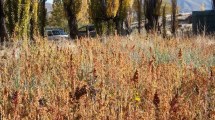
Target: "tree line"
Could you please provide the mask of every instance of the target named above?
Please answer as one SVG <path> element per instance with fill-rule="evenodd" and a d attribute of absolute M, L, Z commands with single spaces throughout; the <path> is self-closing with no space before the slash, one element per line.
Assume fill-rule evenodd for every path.
<path fill-rule="evenodd" d="M 86 0 L 88 5 L 87 9 L 89 17 L 89 21 L 95 25 L 98 35 L 107 34 L 107 35 L 116 34 L 114 33 L 121 35 L 123 31 L 123 24 L 128 30 L 130 26 L 129 23 L 129 14 L 135 11 L 137 17 L 138 23 L 138 29 L 140 34 L 141 28 L 141 23 L 144 18 L 145 20 L 145 28 L 147 32 L 158 31 L 161 27 L 159 24 L 159 18 L 162 14 L 164 18 L 166 13 L 165 11 L 166 9 L 163 0 Z M 38 36 L 44 37 L 44 29 L 47 23 L 47 11 L 45 7 L 46 0 L 0 0 L 0 36 L 1 42 L 7 40 L 12 37 L 16 37 L 19 39 L 29 38 L 33 40 Z M 55 7 L 59 6 L 66 19 L 67 19 L 70 36 L 73 39 L 77 38 L 78 32 L 78 15 L 83 8 L 82 7 L 84 0 L 54 0 L 54 4 L 58 4 Z M 177 22 L 176 18 L 177 10 L 177 0 L 172 0 L 172 25 L 173 29 L 172 32 L 176 32 L 176 26 Z M 166 20 L 163 18 L 163 22 Z M 165 27 L 162 28 L 165 30 Z"/>

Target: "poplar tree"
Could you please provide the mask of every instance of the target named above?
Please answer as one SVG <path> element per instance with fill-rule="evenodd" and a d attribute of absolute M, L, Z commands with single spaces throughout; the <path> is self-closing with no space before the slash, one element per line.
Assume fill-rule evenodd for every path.
<path fill-rule="evenodd" d="M 21 9 L 20 18 L 18 31 L 19 33 L 19 37 L 27 37 L 29 34 L 28 33 L 30 21 L 30 14 L 29 16 L 30 12 L 30 5 L 31 1 L 29 0 L 22 0 L 21 5 Z"/>
<path fill-rule="evenodd" d="M 6 0 L 6 16 L 8 20 L 7 23 L 8 29 L 8 33 L 9 31 L 10 36 L 17 35 L 19 32 L 19 25 L 21 9 L 21 2 L 23 1 L 19 0 Z"/>
<path fill-rule="evenodd" d="M 13 35 L 19 38 L 28 36 L 29 23 L 30 19 L 29 12 L 30 14 L 30 5 L 31 1 L 29 0 L 7 0 L 7 4 L 6 15 L 8 19 L 8 26 L 10 35 L 13 36 Z"/>
<path fill-rule="evenodd" d="M 145 27 L 147 31 L 148 32 L 153 31 L 157 31 L 159 28 L 159 20 L 158 22 L 159 18 L 161 9 L 162 1 L 163 0 L 144 0 L 144 12 L 146 20 Z"/>
<path fill-rule="evenodd" d="M 89 11 L 88 13 L 89 9 L 88 2 L 90 0 L 82 0 L 81 11 L 78 13 L 78 17 L 77 17 L 79 25 L 89 24 Z"/>
<path fill-rule="evenodd" d="M 0 0 L 0 41 L 1 43 L 8 39 L 7 31 L 6 26 L 5 20 L 4 7 L 4 0 Z"/>
<path fill-rule="evenodd" d="M 133 2 L 133 0 L 119 0 L 119 8 L 117 12 L 117 14 L 115 18 L 116 29 L 118 34 L 122 34 L 123 26 L 123 22 L 125 22 L 125 20 L 126 20 L 128 16 L 128 12 L 129 12 L 133 5 L 134 0 Z M 128 25 L 127 28 L 128 30 Z"/>
<path fill-rule="evenodd" d="M 172 4 L 172 14 L 171 19 L 172 23 L 171 27 L 172 25 L 171 29 L 172 27 L 172 32 L 174 36 L 176 35 L 177 25 L 178 27 L 177 22 L 177 0 L 171 0 Z"/>
<path fill-rule="evenodd" d="M 143 0 L 135 0 L 134 4 L 134 8 L 137 14 L 138 28 L 138 32 L 140 35 L 141 31 L 141 26 L 143 15 Z"/>
<path fill-rule="evenodd" d="M 163 38 L 166 38 L 167 33 L 166 28 L 166 5 L 163 6 L 162 17 L 162 22 L 163 34 Z"/>
<path fill-rule="evenodd" d="M 89 7 L 90 15 L 91 19 L 96 26 L 97 30 L 97 31 L 100 35 L 103 34 L 105 29 L 107 29 L 107 34 L 112 34 L 116 29 L 120 35 L 120 33 L 121 33 L 123 21 L 126 19 L 129 8 L 132 6 L 133 0 L 95 0 L 90 0 Z"/>
<path fill-rule="evenodd" d="M 38 1 L 36 0 L 31 0 L 30 13 L 31 17 L 30 22 L 30 38 L 33 40 L 36 38 L 34 37 L 39 35 L 38 32 Z"/>
<path fill-rule="evenodd" d="M 6 6 L 5 10 L 7 19 L 7 26 L 9 33 L 11 37 L 24 38 L 29 38 L 34 39 L 34 37 L 39 35 L 39 29 L 42 36 L 43 34 L 44 36 L 44 30 L 46 17 L 46 13 L 45 4 L 46 0 L 6 0 Z"/>
<path fill-rule="evenodd" d="M 73 39 L 76 39 L 78 34 L 78 23 L 77 18 L 78 14 L 81 10 L 81 8 L 82 0 L 63 0 L 63 4 L 65 12 L 66 12 L 68 23 L 70 33 L 70 37 Z"/>
<path fill-rule="evenodd" d="M 48 25 L 50 27 L 58 27 L 66 29 L 68 24 L 67 23 L 66 15 L 64 9 L 62 0 L 54 0 L 53 3 L 52 8 L 53 6 L 53 11 L 51 13 L 51 17 L 49 18 Z"/>
<path fill-rule="evenodd" d="M 99 0 L 101 1 L 95 0 L 90 0 L 89 9 L 90 7 L 90 15 L 93 22 L 96 26 L 98 33 L 98 34 L 102 35 L 104 33 L 105 29 L 107 30 L 107 34 L 111 34 L 113 32 L 114 28 L 114 20 L 117 14 L 119 7 L 119 0 Z"/>
<path fill-rule="evenodd" d="M 47 20 L 46 18 L 47 10 L 45 6 L 46 0 L 39 0 L 39 9 L 38 14 L 39 18 L 38 16 L 39 30 L 39 32 L 40 36 L 44 37 L 45 35 L 44 36 L 45 30 L 45 28 Z"/>
<path fill-rule="evenodd" d="M 96 28 L 97 34 L 102 35 L 104 33 L 105 29 L 105 27 L 104 22 L 106 17 L 105 14 L 105 10 L 103 6 L 102 5 L 102 1 L 100 0 L 90 0 L 89 4 L 88 2 L 89 6 L 89 11 L 90 21 L 94 24 Z"/>
<path fill-rule="evenodd" d="M 107 21 L 107 33 L 108 35 L 113 34 L 114 30 L 114 23 L 113 21 L 117 14 L 119 7 L 119 0 L 107 0 L 105 1 L 103 0 L 102 5 L 104 7 Z"/>

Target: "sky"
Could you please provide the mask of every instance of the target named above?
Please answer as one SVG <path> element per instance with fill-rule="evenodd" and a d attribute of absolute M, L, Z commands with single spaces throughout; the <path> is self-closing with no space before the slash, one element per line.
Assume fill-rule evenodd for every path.
<path fill-rule="evenodd" d="M 47 0 L 47 2 L 52 3 L 54 1 L 52 0 Z"/>

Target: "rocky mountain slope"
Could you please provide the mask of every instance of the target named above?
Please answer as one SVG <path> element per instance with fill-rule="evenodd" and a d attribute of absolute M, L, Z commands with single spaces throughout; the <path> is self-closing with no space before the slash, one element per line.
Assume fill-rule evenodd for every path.
<path fill-rule="evenodd" d="M 189 12 L 201 10 L 203 7 L 205 10 L 209 10 L 213 7 L 211 7 L 211 2 L 212 4 L 211 0 L 178 0 L 178 5 L 180 9 L 180 12 Z"/>

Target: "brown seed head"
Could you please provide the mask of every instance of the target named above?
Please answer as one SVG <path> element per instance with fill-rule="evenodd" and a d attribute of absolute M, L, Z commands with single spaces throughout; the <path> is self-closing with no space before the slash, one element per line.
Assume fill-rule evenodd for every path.
<path fill-rule="evenodd" d="M 182 57 L 183 54 L 182 51 L 181 47 L 178 54 L 178 57 L 181 61 Z"/>

